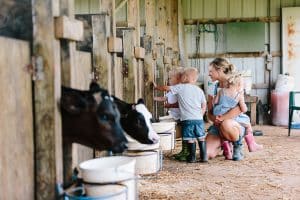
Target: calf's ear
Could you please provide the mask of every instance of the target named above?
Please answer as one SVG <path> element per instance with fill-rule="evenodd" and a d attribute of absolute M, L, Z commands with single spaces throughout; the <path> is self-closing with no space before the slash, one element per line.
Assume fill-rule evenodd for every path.
<path fill-rule="evenodd" d="M 80 96 L 73 94 L 66 94 L 62 95 L 60 102 L 61 109 L 66 111 L 67 112 L 71 114 L 78 114 L 82 111 L 87 108 L 87 103 L 82 100 Z"/>
<path fill-rule="evenodd" d="M 94 81 L 92 81 L 89 86 L 89 90 L 93 93 L 96 93 L 101 91 L 101 89 L 99 85 L 99 84 Z"/>

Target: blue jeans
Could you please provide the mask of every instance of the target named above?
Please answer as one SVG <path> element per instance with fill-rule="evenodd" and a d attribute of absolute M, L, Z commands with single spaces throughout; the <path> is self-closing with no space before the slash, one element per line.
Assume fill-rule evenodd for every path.
<path fill-rule="evenodd" d="M 183 140 L 186 140 L 201 139 L 205 137 L 204 123 L 203 120 L 183 120 L 185 121 L 181 121 L 182 128 L 182 132 Z"/>

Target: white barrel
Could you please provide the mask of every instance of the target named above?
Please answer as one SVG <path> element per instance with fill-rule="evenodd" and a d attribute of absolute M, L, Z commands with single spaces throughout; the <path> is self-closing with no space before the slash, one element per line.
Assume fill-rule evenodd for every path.
<path fill-rule="evenodd" d="M 152 150 L 150 151 L 128 151 L 123 153 L 125 156 L 132 157 L 136 159 L 136 174 L 141 175 L 148 174 L 152 174 L 158 172 L 161 168 L 161 158 L 160 151 L 158 150 Z"/>

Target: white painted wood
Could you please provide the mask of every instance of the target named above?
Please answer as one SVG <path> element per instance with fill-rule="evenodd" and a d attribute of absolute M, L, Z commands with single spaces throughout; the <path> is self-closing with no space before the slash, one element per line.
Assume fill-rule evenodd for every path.
<path fill-rule="evenodd" d="M 300 79 L 297 77 L 300 77 L 300 56 L 299 58 L 300 52 L 300 7 L 294 7 L 292 8 L 283 8 L 282 11 L 282 31 L 281 29 L 282 37 L 282 72 L 284 73 L 288 73 L 294 77 L 295 77 L 295 88 L 296 90 L 300 90 Z"/>

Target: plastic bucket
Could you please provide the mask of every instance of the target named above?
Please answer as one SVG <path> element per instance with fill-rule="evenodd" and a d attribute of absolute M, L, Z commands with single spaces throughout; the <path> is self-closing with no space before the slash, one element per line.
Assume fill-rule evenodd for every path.
<path fill-rule="evenodd" d="M 111 184 L 109 185 L 94 185 L 86 186 L 85 184 L 85 189 L 81 187 L 75 188 L 67 192 L 66 192 L 64 200 L 129 200 L 129 199 L 127 195 L 127 187 L 123 185 L 117 184 Z"/>
<path fill-rule="evenodd" d="M 159 150 L 153 150 L 149 151 L 129 151 L 122 153 L 126 156 L 130 157 L 134 157 L 136 160 L 136 172 L 138 175 L 151 174 L 158 172 L 161 169 L 162 165 L 162 158 L 161 151 Z"/>

